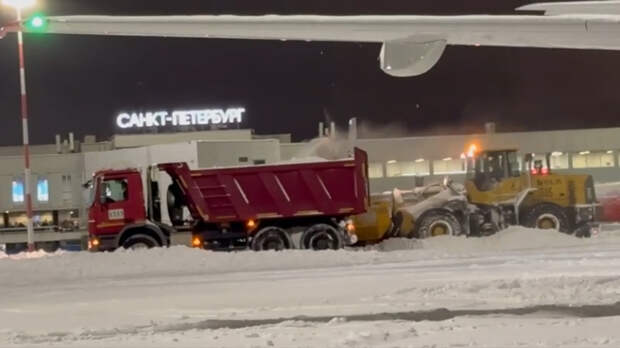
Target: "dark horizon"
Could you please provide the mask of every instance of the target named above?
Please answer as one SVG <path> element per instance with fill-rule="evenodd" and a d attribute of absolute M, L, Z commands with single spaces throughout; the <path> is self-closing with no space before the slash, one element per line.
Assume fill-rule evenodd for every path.
<path fill-rule="evenodd" d="M 100 140 L 114 134 L 114 119 L 119 112 L 163 109 L 243 106 L 247 109 L 245 127 L 255 129 L 257 133 L 292 133 L 295 140 L 314 138 L 318 122 L 331 119 L 344 128 L 348 119 L 355 116 L 368 128 L 403 130 L 402 134 L 431 134 L 481 131 L 485 122 L 497 121 L 499 131 L 517 131 L 620 126 L 620 100 L 615 93 L 620 83 L 620 52 L 610 51 L 467 47 L 450 46 L 435 68 L 420 77 L 400 78 L 390 77 L 381 71 L 378 64 L 379 44 L 354 43 L 143 38 L 49 35 L 26 35 L 26 55 L 32 143 L 53 143 L 55 134 L 74 132 L 79 139 L 86 134 L 96 134 Z M 455 1 L 392 1 L 388 4 L 365 1 L 315 1 L 310 5 L 292 5 L 284 1 L 209 1 L 179 1 L 174 3 L 161 1 L 102 2 L 40 0 L 40 9 L 48 15 L 83 14 L 299 14 L 435 14 L 512 13 L 512 9 L 534 1 L 498 1 L 482 0 L 466 4 Z M 10 35 L 0 42 L 0 104 L 4 125 L 0 131 L 0 145 L 17 145 L 21 143 L 17 54 L 15 36 Z M 2 7 L 1 23 L 12 21 L 14 14 Z"/>

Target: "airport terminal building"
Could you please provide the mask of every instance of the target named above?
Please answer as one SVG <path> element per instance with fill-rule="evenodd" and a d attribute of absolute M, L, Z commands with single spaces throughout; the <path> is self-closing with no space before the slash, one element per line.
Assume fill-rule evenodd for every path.
<path fill-rule="evenodd" d="M 49 242 L 57 246 L 59 240 L 77 241 L 86 227 L 85 195 L 82 186 L 95 171 L 103 169 L 145 168 L 154 163 L 186 161 L 192 168 L 259 165 L 288 161 L 320 159 L 315 157 L 334 159 L 346 156 L 354 145 L 368 152 L 371 192 L 390 191 L 394 188 L 406 189 L 440 180 L 445 176 L 451 176 L 457 181 L 463 180 L 465 173 L 464 151 L 472 142 L 482 148 L 517 149 L 522 153 L 535 153 L 542 158 L 545 153 L 551 153 L 551 169 L 560 172 L 587 173 L 592 175 L 597 183 L 620 181 L 620 128 L 588 129 L 507 133 L 497 133 L 491 126 L 482 134 L 381 138 L 357 138 L 356 120 L 352 120 L 348 130 L 340 130 L 337 135 L 334 127 L 320 128 L 320 136 L 310 142 L 292 143 L 290 134 L 258 135 L 249 129 L 230 129 L 198 130 L 163 133 L 116 134 L 108 140 L 98 141 L 93 135 L 77 140 L 72 135 L 58 136 L 53 144 L 32 146 L 32 191 L 34 211 L 35 235 L 39 245 Z M 25 247 L 25 215 L 22 147 L 0 147 L 0 245 L 6 245 L 7 249 Z"/>

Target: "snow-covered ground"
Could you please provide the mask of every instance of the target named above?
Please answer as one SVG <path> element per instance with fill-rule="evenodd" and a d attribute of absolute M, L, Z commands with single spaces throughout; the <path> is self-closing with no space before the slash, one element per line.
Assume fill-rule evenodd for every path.
<path fill-rule="evenodd" d="M 34 347 L 317 347 L 368 346 L 399 347 L 465 346 L 488 347 L 549 346 L 553 347 L 620 346 L 620 249 L 620 231 L 611 227 L 590 239 L 579 239 L 555 232 L 513 228 L 488 238 L 439 237 L 423 241 L 393 240 L 362 250 L 216 253 L 179 247 L 132 252 L 35 254 L 0 257 L 0 346 Z"/>

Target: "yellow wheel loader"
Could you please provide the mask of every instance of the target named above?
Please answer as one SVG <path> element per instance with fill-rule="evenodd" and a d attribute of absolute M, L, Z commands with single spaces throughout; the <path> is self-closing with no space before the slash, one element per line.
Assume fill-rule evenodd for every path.
<path fill-rule="evenodd" d="M 552 173 L 550 166 L 550 154 L 545 155 L 545 160 L 534 160 L 534 154 L 525 154 L 522 171 L 516 149 L 507 150 L 488 150 L 477 153 L 469 153 L 467 160 L 467 177 L 465 183 L 468 201 L 483 210 L 489 207 L 499 207 L 505 223 L 512 225 L 521 225 L 534 228 L 553 229 L 567 233 L 574 233 L 578 236 L 588 235 L 594 226 L 601 211 L 600 205 L 596 199 L 593 178 L 589 175 L 573 175 Z"/>
<path fill-rule="evenodd" d="M 551 173 L 548 154 L 545 162 L 535 159 L 533 154 L 524 155 L 522 171 L 516 150 L 505 150 L 469 151 L 467 157 L 467 172 L 464 186 L 459 186 L 447 178 L 441 183 L 406 191 L 394 190 L 391 194 L 371 195 L 371 206 L 367 213 L 355 216 L 353 220 L 360 244 L 374 243 L 390 237 L 425 238 L 442 235 L 484 236 L 492 234 L 510 225 L 521 225 L 534 228 L 552 229 L 582 237 L 590 235 L 601 213 L 601 206 L 596 200 L 593 180 L 590 175 L 570 175 Z"/>

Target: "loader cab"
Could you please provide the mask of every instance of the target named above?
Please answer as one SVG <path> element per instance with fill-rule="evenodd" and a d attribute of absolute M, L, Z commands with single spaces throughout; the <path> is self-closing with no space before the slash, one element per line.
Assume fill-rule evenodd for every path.
<path fill-rule="evenodd" d="M 482 151 L 478 153 L 470 153 L 467 157 L 467 181 L 474 184 L 478 191 L 489 191 L 494 189 L 504 181 L 510 178 L 517 178 L 521 176 L 520 167 L 516 150 L 511 149 L 509 150 L 492 150 Z"/>
<path fill-rule="evenodd" d="M 529 153 L 524 155 L 522 166 L 516 150 L 508 149 L 506 150 L 486 150 L 467 155 L 467 179 L 465 185 L 470 199 L 473 203 L 486 204 L 512 200 L 520 193 L 534 185 L 536 178 L 543 176 L 548 178 L 550 174 L 549 155 L 542 156 Z"/>
<path fill-rule="evenodd" d="M 547 153 L 542 157 L 537 155 L 533 153 L 527 153 L 524 157 L 524 171 L 532 175 L 547 175 L 551 173 L 551 169 L 550 160 L 551 154 Z"/>

